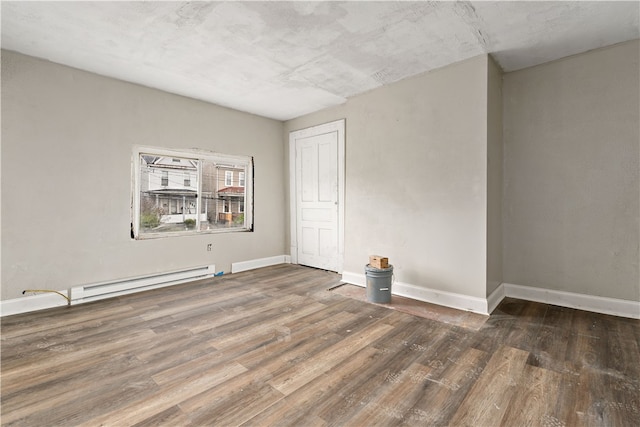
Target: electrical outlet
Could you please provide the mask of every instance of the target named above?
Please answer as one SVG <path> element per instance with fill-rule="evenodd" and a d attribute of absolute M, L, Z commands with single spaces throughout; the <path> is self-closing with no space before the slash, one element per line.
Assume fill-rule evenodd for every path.
<path fill-rule="evenodd" d="M 212 249 L 212 245 L 211 243 L 207 245 L 207 251 L 211 251 Z"/>

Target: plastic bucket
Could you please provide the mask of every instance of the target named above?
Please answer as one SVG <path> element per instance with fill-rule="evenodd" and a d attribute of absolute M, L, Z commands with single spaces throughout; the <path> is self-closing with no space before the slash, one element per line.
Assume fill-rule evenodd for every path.
<path fill-rule="evenodd" d="M 393 273 L 393 266 L 391 265 L 387 268 L 382 269 L 374 268 L 368 264 L 365 266 L 366 286 L 367 301 L 375 303 L 389 303 L 391 300 L 391 292 Z"/>

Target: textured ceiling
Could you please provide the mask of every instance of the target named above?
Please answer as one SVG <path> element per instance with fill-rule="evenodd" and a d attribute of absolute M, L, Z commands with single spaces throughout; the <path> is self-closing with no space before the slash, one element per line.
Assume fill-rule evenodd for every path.
<path fill-rule="evenodd" d="M 93 2 L 1 2 L 2 48 L 50 60 L 55 62 L 279 120 L 285 120 L 342 103 L 349 97 L 401 79 L 485 53 L 490 53 L 505 71 L 512 71 L 607 45 L 639 38 L 639 2 L 441 2 L 433 1 L 411 2 Z"/>

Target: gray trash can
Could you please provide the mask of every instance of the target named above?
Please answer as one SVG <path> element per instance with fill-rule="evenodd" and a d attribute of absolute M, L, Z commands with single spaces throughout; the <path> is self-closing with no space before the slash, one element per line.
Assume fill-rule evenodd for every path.
<path fill-rule="evenodd" d="M 393 266 L 391 265 L 387 268 L 382 269 L 374 268 L 367 264 L 365 267 L 367 301 L 375 303 L 390 303 L 391 299 L 391 292 L 393 272 Z"/>

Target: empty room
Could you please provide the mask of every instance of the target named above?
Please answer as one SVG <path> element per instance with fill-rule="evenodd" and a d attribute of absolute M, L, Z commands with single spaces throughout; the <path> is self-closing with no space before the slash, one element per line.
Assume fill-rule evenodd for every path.
<path fill-rule="evenodd" d="M 1 32 L 0 247 L 0 426 L 638 426 L 640 422 L 640 5 L 637 1 L 578 2 L 440 1 L 194 2 L 140 1 L 0 1 Z"/>

